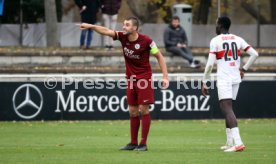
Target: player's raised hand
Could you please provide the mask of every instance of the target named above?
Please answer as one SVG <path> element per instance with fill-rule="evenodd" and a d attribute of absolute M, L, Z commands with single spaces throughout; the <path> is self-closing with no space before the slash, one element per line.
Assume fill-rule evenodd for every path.
<path fill-rule="evenodd" d="M 206 97 L 209 93 L 207 85 L 204 83 L 202 83 L 201 91 L 202 91 L 203 96 L 205 96 Z"/>
<path fill-rule="evenodd" d="M 169 82 L 168 78 L 163 78 L 162 81 L 162 87 L 163 89 L 167 89 L 169 86 Z"/>
<path fill-rule="evenodd" d="M 81 30 L 83 30 L 87 29 L 92 28 L 93 25 L 91 24 L 85 23 L 81 23 L 79 24 L 75 24 L 80 27 Z"/>

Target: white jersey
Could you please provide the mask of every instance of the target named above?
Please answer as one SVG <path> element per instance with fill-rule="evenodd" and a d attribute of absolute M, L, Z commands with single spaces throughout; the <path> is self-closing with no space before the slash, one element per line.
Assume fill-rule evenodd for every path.
<path fill-rule="evenodd" d="M 239 83 L 241 82 L 240 71 L 239 72 L 240 64 L 240 59 L 241 49 L 245 51 L 247 51 L 250 47 L 250 46 L 245 40 L 238 36 L 231 34 L 220 34 L 212 39 L 210 43 L 210 52 L 208 53 L 216 55 L 217 63 L 217 81 L 220 82 L 231 82 L 232 84 Z"/>

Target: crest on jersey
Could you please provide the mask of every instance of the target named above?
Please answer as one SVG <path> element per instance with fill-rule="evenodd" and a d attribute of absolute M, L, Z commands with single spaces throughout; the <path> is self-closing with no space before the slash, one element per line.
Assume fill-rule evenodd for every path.
<path fill-rule="evenodd" d="M 140 44 L 135 44 L 135 49 L 140 49 Z"/>

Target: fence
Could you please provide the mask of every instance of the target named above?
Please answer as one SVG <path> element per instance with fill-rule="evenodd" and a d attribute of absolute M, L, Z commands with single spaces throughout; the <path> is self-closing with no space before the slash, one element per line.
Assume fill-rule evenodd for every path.
<path fill-rule="evenodd" d="M 46 43 L 46 35 L 45 24 L 27 24 L 23 26 L 23 45 L 33 47 L 45 47 Z M 79 45 L 80 30 L 78 28 L 74 23 L 59 23 L 58 25 L 59 29 L 60 41 L 62 47 L 78 47 Z M 193 42 L 189 44 L 193 47 L 208 47 L 210 42 L 211 38 L 215 36 L 215 25 L 192 25 L 192 34 Z M 20 25 L 4 24 L 0 26 L 0 46 L 20 46 L 19 37 Z M 230 32 L 243 37 L 249 43 L 256 48 L 257 42 L 257 26 L 253 24 L 251 25 L 232 25 Z M 276 38 L 276 25 L 261 25 L 260 30 L 260 47 L 276 47 L 276 43 L 273 38 Z M 163 39 L 163 33 L 167 25 L 165 24 L 144 24 L 141 28 L 141 32 L 147 34 L 152 37 L 159 46 L 162 47 L 164 46 Z M 92 44 L 92 46 L 102 46 L 102 38 L 98 33 L 94 33 Z M 121 26 L 119 23 L 116 30 L 121 30 Z M 115 46 L 120 46 L 119 42 L 116 42 Z"/>

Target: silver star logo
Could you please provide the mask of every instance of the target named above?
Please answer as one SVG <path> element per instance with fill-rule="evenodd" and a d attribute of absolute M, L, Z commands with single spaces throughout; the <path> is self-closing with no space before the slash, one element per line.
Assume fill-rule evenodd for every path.
<path fill-rule="evenodd" d="M 34 85 L 30 84 L 24 84 L 15 90 L 13 97 L 13 107 L 16 114 L 20 117 L 24 119 L 30 119 L 34 118 L 38 115 L 42 108 L 43 104 L 43 99 L 41 91 Z M 25 107 L 28 107 L 34 109 L 35 112 L 29 115 L 23 114 L 20 110 Z M 30 92 L 36 92 L 39 96 L 39 103 L 35 103 L 32 99 Z M 25 96 L 24 100 L 19 103 L 16 102 L 16 99 L 18 95 L 19 97 L 19 92 L 23 92 L 25 91 L 24 97 Z"/>

